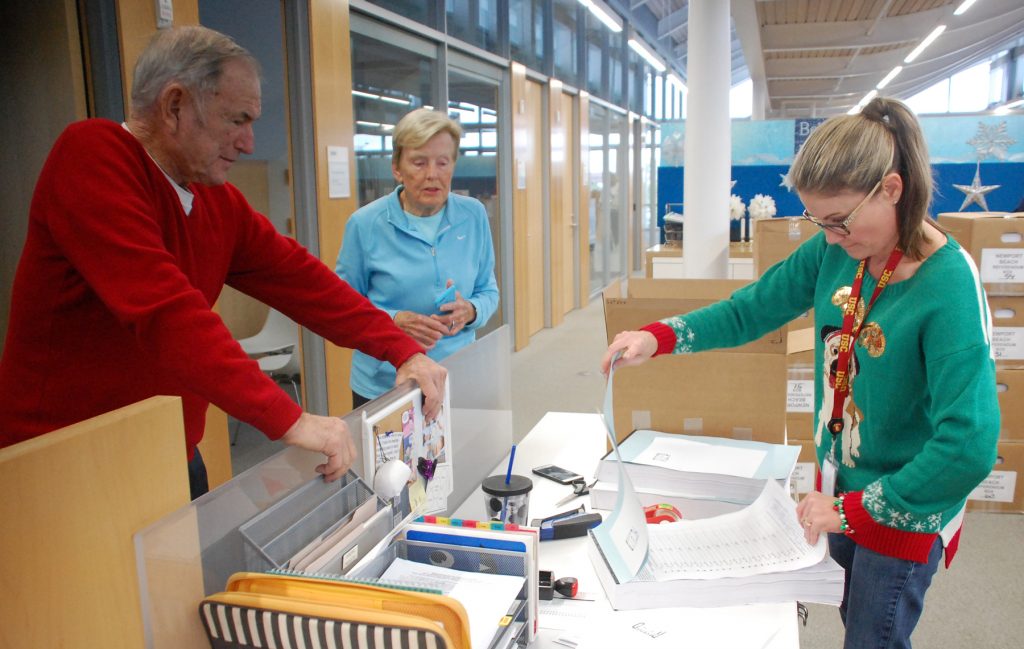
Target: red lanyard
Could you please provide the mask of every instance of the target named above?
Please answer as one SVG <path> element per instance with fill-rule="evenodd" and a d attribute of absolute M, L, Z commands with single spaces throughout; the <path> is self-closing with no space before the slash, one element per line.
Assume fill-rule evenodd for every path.
<path fill-rule="evenodd" d="M 860 324 L 854 329 L 857 306 L 860 301 L 863 280 L 867 259 L 861 261 L 858 266 L 851 291 L 844 310 L 835 381 L 832 415 L 827 427 L 834 437 L 842 433 L 844 426 L 842 410 L 849 391 L 849 368 L 854 343 L 867 319 L 868 313 L 879 296 L 888 283 L 903 254 L 901 248 L 895 247 L 887 262 L 864 312 Z"/>

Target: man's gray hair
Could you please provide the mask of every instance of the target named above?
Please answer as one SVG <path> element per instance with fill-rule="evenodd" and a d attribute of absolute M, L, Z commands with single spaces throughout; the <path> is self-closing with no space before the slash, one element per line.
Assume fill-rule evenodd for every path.
<path fill-rule="evenodd" d="M 133 115 L 148 112 L 156 103 L 160 93 L 169 83 L 178 82 L 192 93 L 202 115 L 204 99 L 217 89 L 225 64 L 236 59 L 251 65 L 254 72 L 259 73 L 259 64 L 253 56 L 229 37 L 212 29 L 199 26 L 184 26 L 157 31 L 135 64 L 131 97 L 131 111 Z"/>

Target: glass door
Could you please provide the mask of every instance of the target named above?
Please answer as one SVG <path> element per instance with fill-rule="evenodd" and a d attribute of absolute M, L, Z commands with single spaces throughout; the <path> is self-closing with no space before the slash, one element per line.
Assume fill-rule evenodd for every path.
<path fill-rule="evenodd" d="M 502 272 L 504 259 L 502 210 L 499 187 L 499 171 L 503 168 L 498 146 L 501 139 L 501 70 L 449 52 L 448 87 L 448 114 L 458 121 L 464 130 L 452 185 L 452 192 L 475 198 L 481 202 L 487 211 L 495 254 L 495 276 L 502 296 L 511 293 L 511 282 L 505 283 L 506 274 Z M 478 338 L 506 323 L 504 305 L 506 301 L 501 299 L 502 306 L 485 326 L 478 330 Z"/>
<path fill-rule="evenodd" d="M 589 155 L 587 167 L 588 194 L 584 211 L 588 215 L 590 238 L 590 296 L 598 294 L 614 280 L 626 277 L 628 180 L 627 165 L 627 117 L 591 100 L 589 118 Z"/>
<path fill-rule="evenodd" d="M 441 105 L 438 77 L 439 67 L 436 44 L 353 15 L 351 40 L 354 114 L 355 118 L 355 151 L 359 205 L 363 206 L 394 191 L 395 183 L 391 170 L 392 141 L 391 132 L 399 119 L 411 110 L 422 107 L 436 108 Z"/>

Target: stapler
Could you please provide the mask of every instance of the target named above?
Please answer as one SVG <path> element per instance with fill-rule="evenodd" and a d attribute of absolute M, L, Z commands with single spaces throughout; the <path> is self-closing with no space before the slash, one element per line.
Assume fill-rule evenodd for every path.
<path fill-rule="evenodd" d="M 539 528 L 540 534 L 539 541 L 552 540 L 585 536 L 588 530 L 599 525 L 602 521 L 601 513 L 591 512 L 586 512 L 582 505 L 576 509 L 565 512 L 541 519 L 533 519 L 530 526 Z"/>

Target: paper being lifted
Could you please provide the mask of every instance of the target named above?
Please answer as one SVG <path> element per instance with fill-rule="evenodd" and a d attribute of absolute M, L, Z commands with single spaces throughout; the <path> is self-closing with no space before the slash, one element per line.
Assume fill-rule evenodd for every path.
<path fill-rule="evenodd" d="M 635 463 L 663 467 L 673 470 L 700 473 L 715 473 L 753 479 L 768 453 L 764 450 L 729 447 L 684 439 L 657 437 L 631 461 Z"/>
<path fill-rule="evenodd" d="M 526 578 L 515 576 L 469 572 L 420 563 L 399 558 L 394 560 L 380 578 L 380 582 L 390 582 L 436 589 L 460 602 L 466 610 L 469 621 L 472 647 L 488 647 L 499 628 L 500 623 L 522 590 Z"/>
<path fill-rule="evenodd" d="M 599 526 L 589 531 L 599 545 L 606 560 L 616 579 L 622 582 L 629 581 L 638 574 L 648 555 L 648 532 L 646 519 L 641 503 L 623 466 L 615 435 L 612 399 L 612 389 L 616 356 L 611 363 L 605 395 L 603 420 L 618 466 L 620 487 L 615 507 Z"/>
<path fill-rule="evenodd" d="M 712 579 L 724 577 L 738 577 L 794 570 L 818 564 L 824 558 L 826 549 L 825 535 L 820 536 L 817 544 L 812 546 L 807 543 L 795 513 L 795 503 L 775 480 L 768 480 L 760 496 L 750 505 L 739 511 L 705 519 L 679 521 L 650 527 L 648 559 L 642 570 L 642 578 L 664 581 L 680 579 Z"/>

